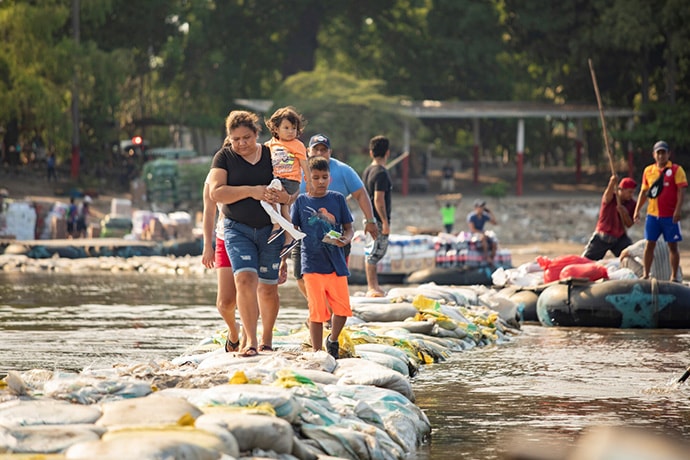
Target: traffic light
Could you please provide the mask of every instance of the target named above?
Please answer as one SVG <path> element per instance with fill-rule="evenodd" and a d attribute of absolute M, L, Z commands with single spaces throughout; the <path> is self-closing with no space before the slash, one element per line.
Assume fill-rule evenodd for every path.
<path fill-rule="evenodd" d="M 137 135 L 132 138 L 132 144 L 136 145 L 134 146 L 139 146 L 143 144 L 143 139 L 142 137 Z"/>

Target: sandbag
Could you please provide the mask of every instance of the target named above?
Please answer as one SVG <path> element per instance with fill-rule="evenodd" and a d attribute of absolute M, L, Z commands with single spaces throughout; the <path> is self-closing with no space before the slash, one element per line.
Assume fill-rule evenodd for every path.
<path fill-rule="evenodd" d="M 101 410 L 94 406 L 86 406 L 53 400 L 13 400 L 0 404 L 0 426 L 8 427 L 34 425 L 52 425 L 85 424 L 93 423 L 101 417 Z"/>
<path fill-rule="evenodd" d="M 564 266 L 559 276 L 559 279 L 564 280 L 570 278 L 580 278 L 587 279 L 590 281 L 596 281 L 600 279 L 608 279 L 608 270 L 603 266 L 594 262 L 588 263 L 576 264 Z"/>
<path fill-rule="evenodd" d="M 58 453 L 79 442 L 93 441 L 98 440 L 105 430 L 90 424 L 80 424 L 78 425 L 45 425 L 19 426 L 11 428 L 0 428 L 0 452 L 27 453 Z"/>
<path fill-rule="evenodd" d="M 100 426 L 105 426 L 109 429 L 128 426 L 145 426 L 172 425 L 176 424 L 184 417 L 191 417 L 195 419 L 203 413 L 199 409 L 182 398 L 155 394 L 145 397 L 102 403 L 103 416 L 95 423 Z"/>
<path fill-rule="evenodd" d="M 205 460 L 217 460 L 223 453 L 233 457 L 240 457 L 236 441 L 230 433 L 215 433 L 190 427 L 171 427 L 164 429 L 147 428 L 143 429 L 125 429 L 106 432 L 101 440 L 84 442 L 73 445 L 65 453 L 65 458 L 70 460 L 117 459 L 157 460 L 165 458 Z"/>
<path fill-rule="evenodd" d="M 416 316 L 417 310 L 410 302 L 403 302 L 401 303 L 394 303 L 380 304 L 382 303 L 352 304 L 352 310 L 354 315 L 366 322 L 382 322 L 403 321 L 408 318 Z"/>
<path fill-rule="evenodd" d="M 99 377 L 91 377 L 77 374 L 64 377 L 55 377 L 44 384 L 44 394 L 49 397 L 57 399 L 63 399 L 82 404 L 91 404 L 99 402 L 104 398 L 137 398 L 145 396 L 152 392 L 151 384 L 145 381 L 129 379 L 106 379 Z"/>
<path fill-rule="evenodd" d="M 408 378 L 397 372 L 377 363 L 360 359 L 352 358 L 339 360 L 334 374 L 340 377 L 337 385 L 367 385 L 390 389 L 396 391 L 414 402 L 415 396 Z"/>
<path fill-rule="evenodd" d="M 537 261 L 544 271 L 544 282 L 548 283 L 559 280 L 560 274 L 563 268 L 569 265 L 580 264 L 585 264 L 593 262 L 589 259 L 581 256 L 573 255 L 563 255 L 552 260 L 544 256 L 540 256 L 536 258 Z"/>
<path fill-rule="evenodd" d="M 235 385 L 227 384 L 213 387 L 192 396 L 189 401 L 198 407 L 215 406 L 227 406 L 250 407 L 265 404 L 272 406 L 277 416 L 286 420 L 291 423 L 297 419 L 301 408 L 299 402 L 294 399 L 289 389 L 257 384 L 251 384 Z"/>
<path fill-rule="evenodd" d="M 253 414 L 240 414 L 236 411 L 213 411 L 198 418 L 195 423 L 195 427 L 214 432 L 220 428 L 229 431 L 238 442 L 239 451 L 245 452 L 255 449 L 271 450 L 280 454 L 291 453 L 293 449 L 293 429 L 291 423 L 276 417 Z"/>

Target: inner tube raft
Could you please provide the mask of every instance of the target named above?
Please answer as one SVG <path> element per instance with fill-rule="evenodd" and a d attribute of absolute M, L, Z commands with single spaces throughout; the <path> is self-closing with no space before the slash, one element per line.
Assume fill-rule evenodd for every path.
<path fill-rule="evenodd" d="M 548 286 L 537 298 L 537 313 L 540 323 L 545 326 L 581 327 L 634 328 L 662 328 L 681 329 L 690 328 L 690 287 L 675 282 L 652 280 L 611 280 L 602 282 L 588 283 L 571 280 Z"/>

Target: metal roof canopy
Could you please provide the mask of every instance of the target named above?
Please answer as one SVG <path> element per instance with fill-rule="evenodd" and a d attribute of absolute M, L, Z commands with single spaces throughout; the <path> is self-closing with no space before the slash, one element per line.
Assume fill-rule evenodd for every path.
<path fill-rule="evenodd" d="M 423 101 L 402 102 L 403 112 L 417 118 L 433 119 L 446 118 L 544 118 L 549 117 L 563 119 L 570 119 L 599 117 L 599 111 L 597 106 L 574 104 L 552 104 L 528 102 L 496 101 L 445 102 L 440 101 L 427 100 Z M 624 108 L 604 108 L 604 115 L 611 117 L 631 117 L 639 114 L 635 110 Z"/>
<path fill-rule="evenodd" d="M 427 100 L 425 101 L 405 101 L 401 103 L 403 112 L 411 116 L 421 119 L 472 119 L 474 144 L 473 151 L 473 182 L 478 185 L 479 171 L 479 147 L 480 143 L 479 124 L 480 119 L 499 118 L 518 118 L 516 146 L 516 192 L 518 196 L 522 195 L 523 170 L 525 135 L 525 118 L 548 118 L 561 120 L 578 119 L 578 138 L 582 136 L 582 125 L 581 120 L 585 118 L 597 118 L 601 116 L 598 106 L 574 104 L 552 104 L 532 102 L 497 101 L 447 102 Z M 630 130 L 633 125 L 633 117 L 639 113 L 634 110 L 622 108 L 603 109 L 604 117 L 625 117 L 630 119 L 627 125 Z M 579 139 L 576 143 L 576 182 L 580 184 L 581 176 L 581 165 L 582 143 Z M 406 124 L 404 136 L 405 151 L 409 150 L 409 128 Z M 406 194 L 406 188 L 403 184 L 403 193 Z"/>

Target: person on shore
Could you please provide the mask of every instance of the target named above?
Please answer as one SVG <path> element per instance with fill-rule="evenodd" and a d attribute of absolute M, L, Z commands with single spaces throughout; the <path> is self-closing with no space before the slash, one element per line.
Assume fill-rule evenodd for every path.
<path fill-rule="evenodd" d="M 352 223 L 353 219 L 344 196 L 338 192 L 328 190 L 330 181 L 329 161 L 322 157 L 311 157 L 308 163 L 311 187 L 307 193 L 299 195 L 292 208 L 292 222 L 306 234 L 301 244 L 301 268 L 307 294 L 309 313 L 309 328 L 313 351 L 322 350 L 323 336 L 323 324 L 332 319 L 331 331 L 326 340 L 326 351 L 337 360 L 339 356 L 339 344 L 338 339 L 348 317 L 352 316 L 348 284 L 349 272 L 343 248 L 351 242 L 354 232 Z"/>
<path fill-rule="evenodd" d="M 279 179 L 281 185 L 291 197 L 290 202 L 277 206 L 277 210 L 284 218 L 287 224 L 290 219 L 290 205 L 297 196 L 304 175 L 309 190 L 309 183 L 306 156 L 306 148 L 299 138 L 303 131 L 305 123 L 303 117 L 291 105 L 276 110 L 266 123 L 273 137 L 265 144 L 270 148 L 273 167 L 273 175 Z M 285 241 L 280 253 L 281 259 L 287 257 L 292 249 L 304 235 L 289 228 L 285 236 Z M 286 231 L 279 223 L 275 223 L 269 240 L 269 244 L 279 235 Z"/>
<path fill-rule="evenodd" d="M 452 235 L 455 221 L 456 207 L 455 205 L 447 201 L 444 206 L 440 210 L 440 211 L 445 232 Z"/>
<path fill-rule="evenodd" d="M 643 172 L 641 189 L 639 195 L 633 218 L 635 223 L 640 220 L 640 210 L 645 203 L 649 201 L 645 223 L 644 236 L 646 242 L 643 261 L 643 279 L 649 278 L 651 266 L 654 258 L 654 251 L 658 238 L 663 234 L 664 240 L 668 243 L 671 272 L 670 281 L 676 279 L 680 261 L 678 242 L 682 241 L 680 225 L 681 214 L 685 191 L 688 185 L 686 174 L 682 166 L 672 163 L 669 159 L 670 151 L 667 143 L 660 140 L 653 145 L 653 153 L 654 163 L 646 167 Z"/>
<path fill-rule="evenodd" d="M 637 184 L 632 178 L 624 178 L 618 183 L 617 175 L 612 175 L 602 196 L 598 220 L 594 231 L 583 252 L 582 256 L 594 261 L 601 260 L 609 250 L 617 257 L 620 256 L 622 250 L 630 245 L 632 242 L 625 230 L 633 225 L 633 215 L 635 211 L 636 202 L 632 197 Z"/>
<path fill-rule="evenodd" d="M 374 217 L 377 221 L 378 235 L 369 254 L 366 259 L 365 268 L 368 289 L 366 296 L 371 297 L 381 297 L 385 295 L 378 282 L 377 269 L 377 264 L 385 255 L 387 251 L 390 232 L 392 181 L 385 164 L 390 156 L 389 141 L 385 136 L 374 136 L 369 143 L 369 152 L 372 162 L 363 172 L 362 178 L 374 210 Z"/>
<path fill-rule="evenodd" d="M 210 199 L 217 203 L 223 203 L 224 227 L 224 242 L 232 267 L 237 293 L 236 299 L 246 344 L 240 351 L 240 356 L 248 357 L 257 355 L 259 351 L 272 351 L 273 330 L 279 309 L 278 286 L 278 271 L 280 264 L 280 251 L 284 239 L 282 235 L 276 240 L 279 244 L 269 244 L 268 239 L 273 227 L 270 218 L 260 204 L 261 199 L 270 203 L 287 203 L 291 197 L 283 190 L 274 190 L 267 187 L 273 178 L 273 171 L 269 147 L 257 143 L 260 128 L 258 116 L 251 112 L 239 110 L 230 112 L 225 123 L 227 136 L 222 147 L 214 156 L 209 177 Z M 260 313 L 262 323 L 262 338 L 260 346 L 257 339 L 257 327 Z"/>
<path fill-rule="evenodd" d="M 646 240 L 641 239 L 622 250 L 619 256 L 621 267 L 630 269 L 641 279 L 644 275 L 644 264 L 643 262 Z M 670 253 L 667 243 L 663 239 L 657 241 L 654 249 L 653 260 L 649 274 L 651 278 L 662 280 L 667 280 L 671 279 Z M 673 280 L 678 282 L 682 282 L 682 270 L 679 266 L 676 276 Z"/>
<path fill-rule="evenodd" d="M 51 180 L 55 182 L 57 181 L 56 168 L 56 157 L 54 152 L 50 152 L 46 161 L 47 173 L 47 181 L 50 182 Z"/>
<path fill-rule="evenodd" d="M 78 213 L 78 208 L 75 202 L 75 198 L 70 196 L 70 202 L 67 209 L 65 217 L 66 220 L 67 236 L 70 240 L 75 237 L 76 224 Z"/>
<path fill-rule="evenodd" d="M 217 286 L 216 307 L 228 328 L 224 349 L 227 353 L 239 351 L 240 345 L 239 327 L 235 318 L 236 300 L 236 290 L 232 268 L 224 243 L 224 226 L 223 219 L 219 218 L 216 224 L 216 209 L 219 216 L 223 216 L 222 211 L 222 204 L 216 204 L 210 197 L 209 173 L 206 179 L 203 190 L 203 209 L 202 218 L 203 240 L 202 263 L 208 269 L 216 268 Z"/>
<path fill-rule="evenodd" d="M 85 238 L 87 233 L 88 221 L 89 217 L 91 214 L 90 208 L 91 198 L 87 194 L 84 199 L 78 211 L 76 219 L 75 228 L 75 233 L 77 238 Z"/>
<path fill-rule="evenodd" d="M 486 202 L 481 199 L 474 200 L 474 209 L 467 216 L 469 231 L 480 238 L 484 257 L 487 263 L 493 265 L 497 249 L 497 243 L 484 229 L 487 222 L 497 226 L 497 222 L 492 212 L 486 206 Z"/>
<path fill-rule="evenodd" d="M 332 151 L 329 138 L 322 134 L 316 134 L 310 138 L 307 154 L 308 158 L 323 157 L 328 161 L 330 179 L 329 190 L 336 191 L 347 197 L 351 195 L 358 205 L 364 216 L 364 229 L 373 239 L 377 239 L 378 229 L 374 216 L 374 212 L 363 183 L 356 171 L 350 166 L 332 157 Z M 297 244 L 291 255 L 294 275 L 299 289 L 306 299 L 306 291 L 301 269 L 301 247 Z M 344 248 L 344 254 L 347 261 L 352 244 L 347 244 Z M 300 187 L 300 193 L 306 193 L 306 183 L 304 181 Z M 284 260 L 281 264 L 281 273 L 287 266 Z"/>
<path fill-rule="evenodd" d="M 450 160 L 447 160 L 445 164 L 442 169 L 442 174 L 441 191 L 450 193 L 454 192 L 455 186 L 454 176 L 455 174 L 455 170 Z"/>

